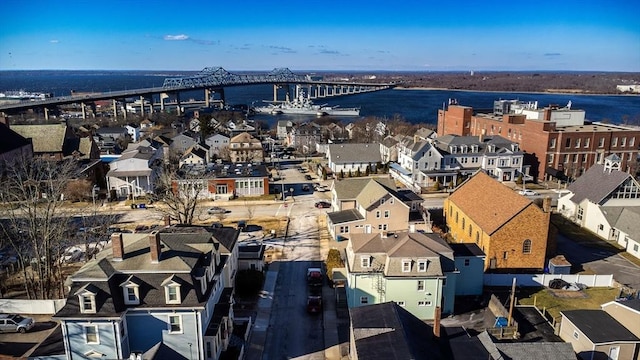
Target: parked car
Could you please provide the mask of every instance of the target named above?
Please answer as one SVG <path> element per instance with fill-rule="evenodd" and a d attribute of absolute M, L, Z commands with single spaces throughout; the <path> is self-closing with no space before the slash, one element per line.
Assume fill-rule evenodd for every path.
<path fill-rule="evenodd" d="M 34 319 L 15 314 L 0 314 L 0 332 L 15 332 L 24 333 L 30 330 L 35 324 Z"/>
<path fill-rule="evenodd" d="M 317 208 L 330 208 L 331 206 L 331 204 L 325 201 L 317 201 L 314 206 Z"/>
<path fill-rule="evenodd" d="M 539 193 L 535 191 L 528 189 L 524 189 L 526 190 L 521 190 L 518 192 L 520 195 L 529 196 L 534 196 L 539 195 Z"/>
<path fill-rule="evenodd" d="M 215 206 L 213 207 L 212 207 L 207 210 L 208 214 L 212 215 L 217 214 L 224 214 L 228 211 L 227 210 L 221 207 Z"/>
<path fill-rule="evenodd" d="M 305 178 L 307 181 L 311 181 L 313 179 L 311 175 L 307 174 L 306 173 Z"/>
<path fill-rule="evenodd" d="M 313 287 L 318 286 L 322 286 L 323 281 L 323 277 L 322 270 L 319 268 L 308 268 L 306 278 L 307 276 L 307 283 L 308 285 Z"/>
<path fill-rule="evenodd" d="M 317 314 L 321 312 L 322 312 L 322 297 L 320 296 L 313 295 L 309 295 L 307 301 L 307 312 L 311 314 Z"/>

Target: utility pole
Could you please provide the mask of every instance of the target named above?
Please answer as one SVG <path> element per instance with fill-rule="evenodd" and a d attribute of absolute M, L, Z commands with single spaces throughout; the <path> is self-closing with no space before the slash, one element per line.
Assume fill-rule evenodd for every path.
<path fill-rule="evenodd" d="M 511 326 L 512 320 L 513 309 L 515 301 L 515 292 L 516 282 L 516 278 L 514 277 L 513 279 L 511 291 L 510 305 L 509 309 L 508 320 L 507 326 Z"/>

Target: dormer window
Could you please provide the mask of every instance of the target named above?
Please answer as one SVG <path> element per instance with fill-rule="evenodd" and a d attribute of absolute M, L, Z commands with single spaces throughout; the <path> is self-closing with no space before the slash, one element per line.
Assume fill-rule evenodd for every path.
<path fill-rule="evenodd" d="M 97 309 L 96 304 L 96 296 L 98 293 L 99 289 L 93 285 L 87 284 L 81 288 L 74 294 L 78 296 L 80 311 L 82 313 L 96 313 Z"/>
<path fill-rule="evenodd" d="M 181 284 L 178 277 L 174 275 L 164 280 L 161 284 L 165 290 L 165 300 L 166 304 L 180 304 L 182 299 L 181 292 Z"/>
<path fill-rule="evenodd" d="M 139 288 L 140 288 L 141 281 L 132 275 L 128 279 L 119 286 L 123 289 L 123 293 L 124 301 L 125 305 L 140 305 L 140 292 Z"/>
<path fill-rule="evenodd" d="M 411 270 L 411 260 L 405 259 L 403 260 L 402 261 L 402 272 L 410 272 Z"/>
<path fill-rule="evenodd" d="M 428 261 L 426 260 L 418 260 L 418 272 L 426 272 L 427 270 Z"/>
<path fill-rule="evenodd" d="M 365 268 L 369 268 L 371 265 L 371 260 L 369 256 L 362 256 L 361 259 L 361 267 Z"/>

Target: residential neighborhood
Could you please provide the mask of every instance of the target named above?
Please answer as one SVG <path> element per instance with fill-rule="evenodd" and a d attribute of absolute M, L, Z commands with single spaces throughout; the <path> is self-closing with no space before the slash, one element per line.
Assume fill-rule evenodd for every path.
<path fill-rule="evenodd" d="M 589 123 L 583 110 L 496 99 L 490 113 L 452 102 L 437 113 L 437 126 L 417 125 L 402 133 L 388 121 L 278 120 L 270 130 L 239 111 L 227 122 L 217 113 L 189 112 L 165 125 L 149 119 L 123 124 L 14 124 L 6 119 L 0 125 L 0 166 L 3 178 L 0 254 L 0 314 L 15 314 L 33 320 L 28 331 L 22 324 L 0 335 L 0 355 L 36 359 L 251 359 L 292 358 L 325 359 L 639 359 L 640 350 L 640 185 L 637 174 L 639 130 L 609 124 Z M 312 287 L 305 278 L 307 269 L 320 269 L 322 279 Z M 10 322 L 0 317 L 0 327 Z"/>

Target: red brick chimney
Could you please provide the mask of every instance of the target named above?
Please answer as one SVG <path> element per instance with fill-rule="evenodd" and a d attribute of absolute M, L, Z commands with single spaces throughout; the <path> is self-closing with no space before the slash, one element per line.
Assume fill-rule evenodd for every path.
<path fill-rule="evenodd" d="M 435 337 L 440 338 L 440 331 L 441 311 L 441 307 L 438 306 L 435 308 L 434 315 L 433 332 Z"/>
<path fill-rule="evenodd" d="M 151 262 L 154 263 L 158 263 L 160 259 L 161 253 L 161 247 L 159 233 L 156 231 L 154 231 L 149 234 L 149 245 L 151 258 Z"/>
<path fill-rule="evenodd" d="M 122 261 L 124 256 L 124 249 L 123 244 L 122 233 L 114 233 L 111 235 L 112 249 L 112 257 L 114 261 Z"/>
<path fill-rule="evenodd" d="M 168 215 L 164 217 L 164 225 L 166 226 L 170 226 L 171 224 L 171 217 Z"/>

